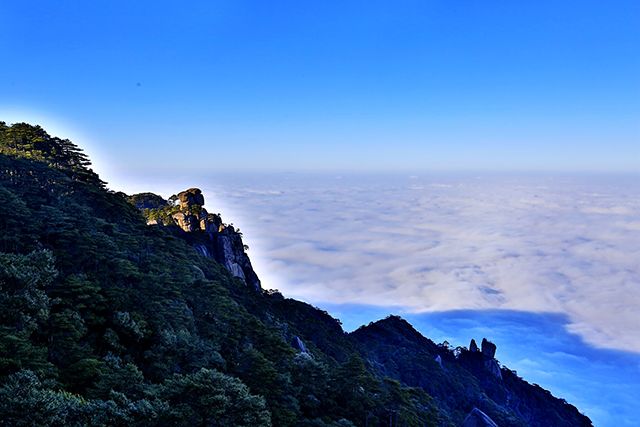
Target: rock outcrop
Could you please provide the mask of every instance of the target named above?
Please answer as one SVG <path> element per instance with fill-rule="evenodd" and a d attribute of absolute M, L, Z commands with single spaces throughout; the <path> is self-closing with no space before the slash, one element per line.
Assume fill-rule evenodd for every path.
<path fill-rule="evenodd" d="M 143 193 L 128 197 L 129 201 L 137 207 L 145 212 L 148 225 L 175 226 L 185 233 L 184 237 L 190 242 L 201 255 L 214 259 L 225 267 L 231 274 L 257 290 L 261 290 L 261 283 L 253 269 L 244 244 L 242 240 L 242 234 L 231 225 L 224 224 L 219 214 L 208 213 L 203 207 L 205 201 L 201 189 L 191 188 L 171 197 L 168 201 L 152 193 Z"/>
<path fill-rule="evenodd" d="M 194 205 L 199 206 L 204 206 L 204 197 L 200 189 L 196 188 L 192 188 L 178 193 L 177 198 L 179 201 L 180 207 L 184 209 Z"/>
<path fill-rule="evenodd" d="M 498 427 L 496 423 L 487 415 L 476 407 L 466 417 L 463 423 L 463 427 Z"/>
<path fill-rule="evenodd" d="M 483 355 L 489 358 L 494 358 L 495 356 L 496 350 L 497 348 L 495 344 L 489 341 L 485 338 L 484 337 L 481 343 L 481 350 Z"/>
<path fill-rule="evenodd" d="M 207 232 L 211 239 L 211 244 L 213 248 L 213 256 L 218 262 L 222 264 L 236 277 L 238 277 L 257 290 L 261 289 L 261 284 L 259 278 L 253 269 L 249 258 L 245 251 L 241 233 L 235 230 L 233 226 L 227 226 L 216 232 Z"/>
<path fill-rule="evenodd" d="M 442 359 L 441 355 L 437 355 L 434 360 L 436 361 L 436 363 L 441 367 L 439 368 L 444 368 L 443 365 Z"/>
<path fill-rule="evenodd" d="M 199 218 L 194 215 L 182 212 L 178 212 L 174 214 L 173 213 L 172 217 L 176 223 L 183 231 L 188 232 L 193 232 L 200 229 L 200 223 Z"/>
<path fill-rule="evenodd" d="M 497 347 L 493 342 L 489 341 L 485 338 L 483 338 L 481 344 L 481 348 L 479 349 L 476 343 L 475 339 L 471 339 L 469 347 L 469 352 L 477 356 L 477 361 L 482 363 L 485 369 L 495 377 L 500 380 L 502 380 L 501 368 L 495 358 Z"/>
<path fill-rule="evenodd" d="M 307 354 L 309 353 L 303 341 L 297 336 L 295 336 L 292 341 L 292 345 L 299 353 L 303 353 Z"/>

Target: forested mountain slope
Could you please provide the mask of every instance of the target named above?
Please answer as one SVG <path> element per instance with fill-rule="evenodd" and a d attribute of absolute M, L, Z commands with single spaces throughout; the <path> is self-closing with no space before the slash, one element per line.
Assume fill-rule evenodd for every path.
<path fill-rule="evenodd" d="M 432 343 L 399 318 L 391 317 L 346 335 L 337 320 L 310 305 L 261 289 L 236 229 L 220 227 L 222 220 L 194 208 L 196 202 L 183 204 L 180 212 L 169 202 L 146 195 L 155 204 L 134 206 L 142 199 L 111 191 L 90 168 L 89 161 L 72 142 L 52 137 L 38 126 L 0 123 L 0 263 L 0 425 L 52 425 L 353 426 L 459 426 L 476 407 L 501 426 L 546 425 L 586 426 L 592 423 L 572 406 L 536 386 L 531 386 L 481 352 L 455 351 Z"/>

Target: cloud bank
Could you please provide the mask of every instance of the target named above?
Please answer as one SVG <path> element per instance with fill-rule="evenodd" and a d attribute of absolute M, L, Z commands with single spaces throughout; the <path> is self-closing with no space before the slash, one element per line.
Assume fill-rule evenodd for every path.
<path fill-rule="evenodd" d="M 640 180 L 632 176 L 444 176 L 349 176 L 284 174 L 259 177 L 214 177 L 204 186 L 209 210 L 220 211 L 241 227 L 251 248 L 250 254 L 266 288 L 279 288 L 283 293 L 314 303 L 396 306 L 410 312 L 503 309 L 545 313 L 561 313 L 569 319 L 567 327 L 591 345 L 640 352 L 640 330 L 637 325 L 640 302 Z"/>

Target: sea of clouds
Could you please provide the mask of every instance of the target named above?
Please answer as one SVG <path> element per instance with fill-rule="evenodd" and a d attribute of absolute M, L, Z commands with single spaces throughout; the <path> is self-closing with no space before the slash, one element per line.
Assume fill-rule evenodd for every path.
<path fill-rule="evenodd" d="M 528 381 L 539 384 L 578 407 L 600 427 L 636 426 L 640 415 L 637 399 L 640 389 L 640 176 L 586 175 L 401 175 L 269 174 L 264 175 L 170 176 L 140 182 L 140 191 L 154 191 L 167 196 L 193 185 L 204 190 L 206 207 L 242 229 L 252 262 L 265 288 L 278 288 L 287 296 L 302 299 L 324 309 L 342 321 L 346 331 L 393 313 L 402 315 L 434 342 L 448 341 L 453 345 L 468 345 L 470 338 L 489 338 L 498 345 L 497 358 Z"/>
<path fill-rule="evenodd" d="M 637 176 L 445 175 L 411 176 L 385 175 L 320 175 L 280 174 L 261 177 L 217 177 L 204 191 L 209 195 L 206 206 L 218 207 L 244 231 L 253 261 L 267 288 L 278 288 L 287 295 L 318 304 L 353 304 L 398 307 L 399 311 L 415 313 L 454 310 L 502 309 L 567 315 L 569 330 L 595 346 L 640 352 L 640 180 Z"/>

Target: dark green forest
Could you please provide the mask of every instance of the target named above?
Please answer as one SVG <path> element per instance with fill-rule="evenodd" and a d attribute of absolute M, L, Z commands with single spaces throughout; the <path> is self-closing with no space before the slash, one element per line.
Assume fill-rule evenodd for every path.
<path fill-rule="evenodd" d="M 311 305 L 285 297 L 278 292 L 255 289 L 230 273 L 221 263 L 195 249 L 194 243 L 205 230 L 186 233 L 176 226 L 147 226 L 148 217 L 166 217 L 175 211 L 174 207 L 142 211 L 134 206 L 137 199 L 111 190 L 91 169 L 90 160 L 71 141 L 50 136 L 40 126 L 0 123 L 0 363 L 0 425 L 5 426 L 315 426 L 459 426 L 476 407 L 501 426 L 588 426 L 592 423 L 573 406 L 526 382 L 482 352 L 432 343 L 399 317 L 390 317 L 345 334 L 339 321 Z"/>

